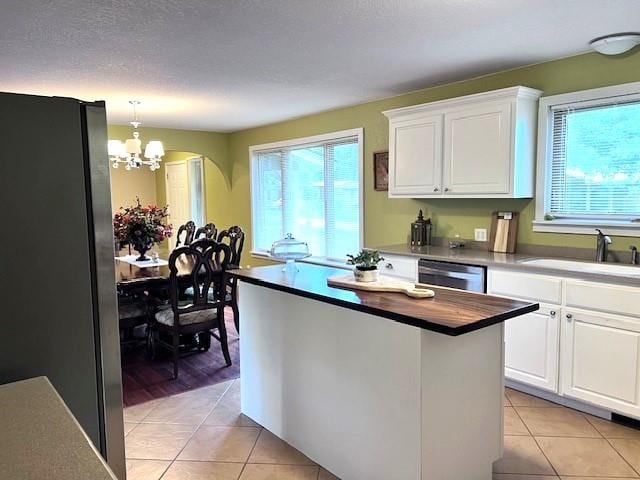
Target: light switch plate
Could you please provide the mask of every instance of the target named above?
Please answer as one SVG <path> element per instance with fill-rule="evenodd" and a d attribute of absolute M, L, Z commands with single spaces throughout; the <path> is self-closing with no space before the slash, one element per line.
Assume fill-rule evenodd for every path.
<path fill-rule="evenodd" d="M 478 228 L 474 229 L 474 237 L 475 241 L 486 242 L 487 240 L 487 229 L 481 228 Z"/>

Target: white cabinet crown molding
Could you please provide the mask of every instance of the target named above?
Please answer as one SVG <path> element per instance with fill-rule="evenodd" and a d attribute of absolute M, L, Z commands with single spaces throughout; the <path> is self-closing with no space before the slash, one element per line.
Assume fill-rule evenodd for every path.
<path fill-rule="evenodd" d="M 515 86 L 486 92 L 482 92 L 454 98 L 447 99 L 388 110 L 381 112 L 389 119 L 414 114 L 421 114 L 428 111 L 435 110 L 447 110 L 473 103 L 518 98 L 537 100 L 543 93 L 542 91 L 523 86 Z"/>

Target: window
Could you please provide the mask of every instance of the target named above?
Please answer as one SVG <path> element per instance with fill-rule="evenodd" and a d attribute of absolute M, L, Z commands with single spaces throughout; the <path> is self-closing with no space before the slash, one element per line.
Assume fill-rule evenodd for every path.
<path fill-rule="evenodd" d="M 253 253 L 267 253 L 274 241 L 281 239 L 288 233 L 292 233 L 296 239 L 307 242 L 313 256 L 344 263 L 347 253 L 355 252 L 361 248 L 362 236 L 362 129 L 357 129 L 273 144 L 250 147 L 251 165 L 253 245 Z"/>
<path fill-rule="evenodd" d="M 640 84 L 636 83 L 544 98 L 540 101 L 540 116 L 538 170 L 535 231 L 578 233 L 593 233 L 593 227 L 610 227 L 610 232 L 619 235 L 637 235 L 639 226 L 635 219 L 640 218 Z"/>

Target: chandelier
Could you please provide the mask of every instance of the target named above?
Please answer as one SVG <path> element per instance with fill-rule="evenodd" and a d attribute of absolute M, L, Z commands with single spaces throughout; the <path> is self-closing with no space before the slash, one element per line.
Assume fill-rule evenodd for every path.
<path fill-rule="evenodd" d="M 133 120 L 129 123 L 134 127 L 133 138 L 127 139 L 124 143 L 119 140 L 108 140 L 108 152 L 109 158 L 112 163 L 113 168 L 118 168 L 121 163 L 125 164 L 124 168 L 129 171 L 133 168 L 138 169 L 143 165 L 149 166 L 150 170 L 154 171 L 160 168 L 160 162 L 165 152 L 161 141 L 153 140 L 148 142 L 144 150 L 144 158 L 141 157 L 142 151 L 142 143 L 139 137 L 138 127 L 141 125 L 137 115 L 137 107 L 141 102 L 134 100 L 128 102 L 132 105 L 133 115 Z"/>

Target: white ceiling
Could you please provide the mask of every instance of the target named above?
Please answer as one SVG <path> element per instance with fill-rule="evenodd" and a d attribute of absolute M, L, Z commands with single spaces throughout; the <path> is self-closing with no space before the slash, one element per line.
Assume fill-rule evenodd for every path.
<path fill-rule="evenodd" d="M 2 0 L 0 11 L 0 90 L 106 100 L 110 123 L 127 123 L 130 119 L 129 99 L 141 99 L 140 114 L 143 125 L 203 130 L 232 131 L 409 91 L 423 87 L 587 51 L 591 38 L 611 33 L 637 30 L 640 11 L 639 0 L 204 0 L 55 0 Z"/>

